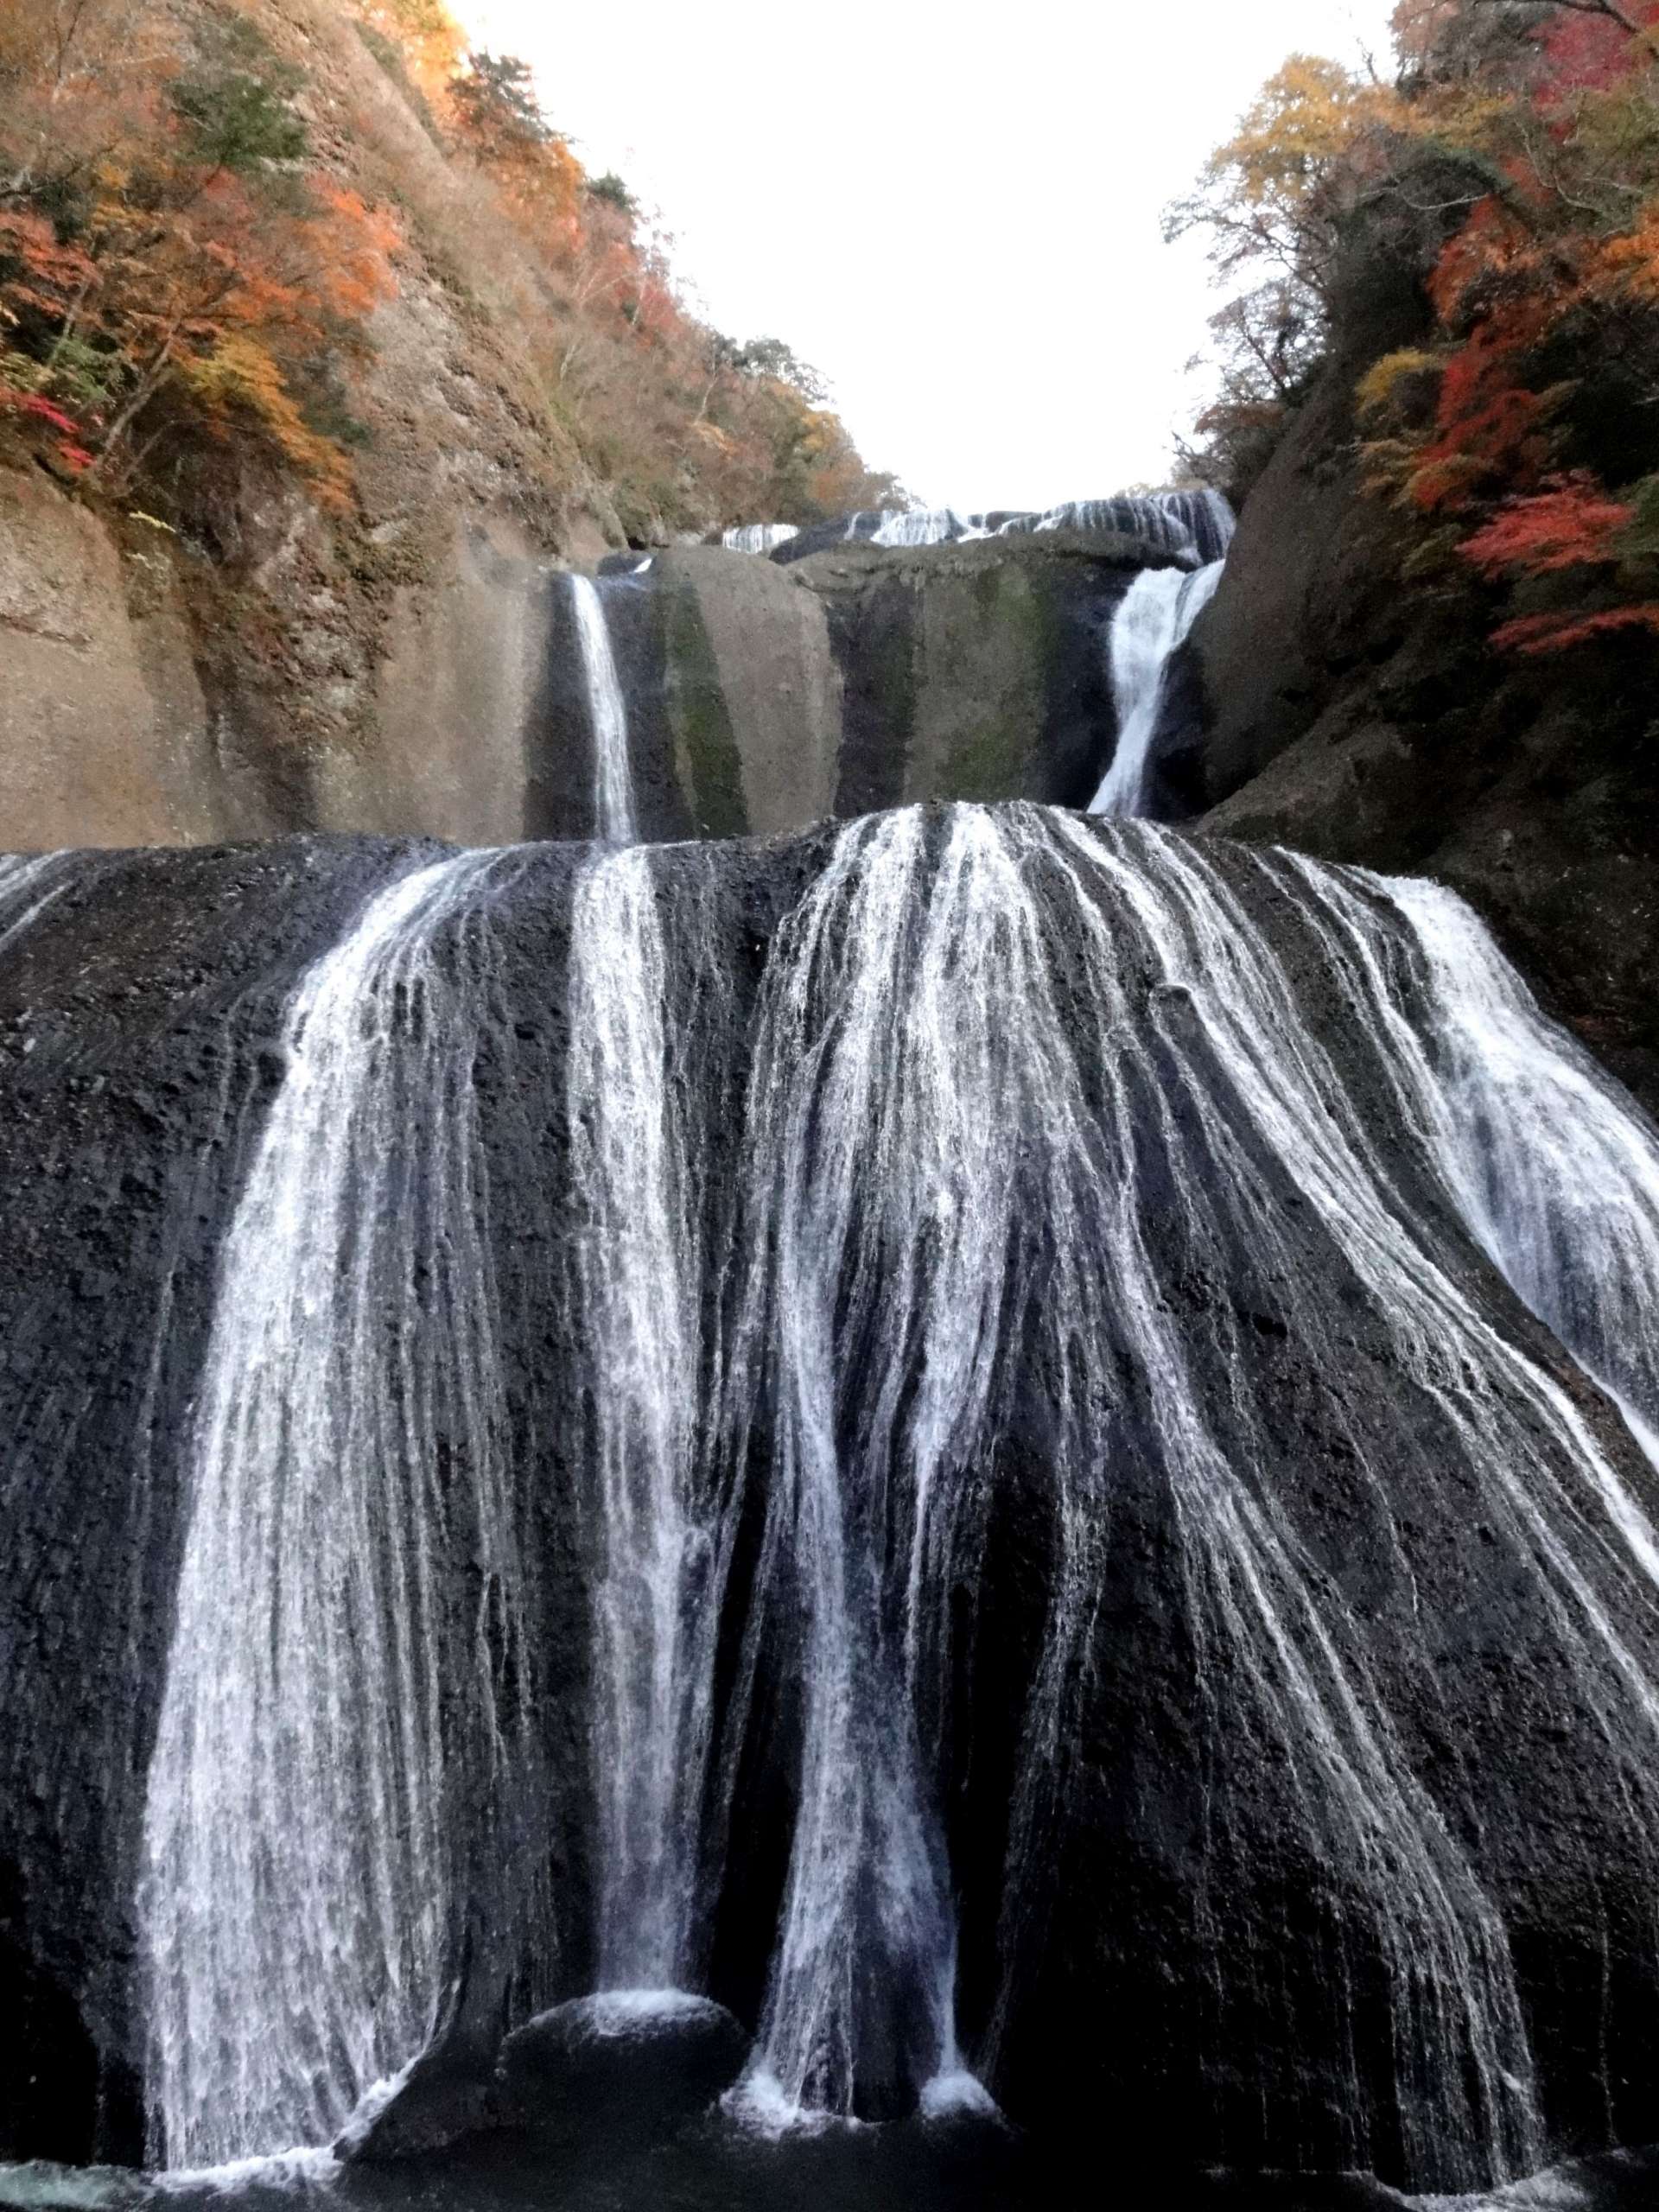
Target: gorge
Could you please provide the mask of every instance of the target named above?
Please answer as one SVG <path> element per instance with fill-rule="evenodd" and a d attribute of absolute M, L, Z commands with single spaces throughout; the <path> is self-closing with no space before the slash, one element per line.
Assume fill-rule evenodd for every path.
<path fill-rule="evenodd" d="M 1015 509 L 924 505 L 866 467 L 816 374 L 778 340 L 726 337 L 677 289 L 654 219 L 546 119 L 523 63 L 471 48 L 436 0 L 22 0 L 0 25 L 0 2209 L 24 2212 L 1629 2212 L 1659 2205 L 1659 736 L 1651 706 L 1659 420 L 1659 0 L 1403 0 L 1398 79 L 1293 60 L 1205 174 L 1219 229 L 1281 273 L 1237 300 L 1209 437 L 1173 483 Z M 164 340 L 152 321 L 193 275 L 210 294 Z"/>

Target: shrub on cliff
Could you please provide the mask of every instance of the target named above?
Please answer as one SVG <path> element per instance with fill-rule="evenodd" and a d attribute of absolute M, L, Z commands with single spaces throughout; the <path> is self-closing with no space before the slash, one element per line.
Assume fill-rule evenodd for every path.
<path fill-rule="evenodd" d="M 365 345 L 366 318 L 391 287 L 395 230 L 387 218 L 305 163 L 308 134 L 297 108 L 304 73 L 276 56 L 248 17 L 207 18 L 190 46 L 172 20 L 124 0 L 12 0 L 0 47 L 0 325 L 5 332 L 5 382 L 71 419 L 86 478 L 119 493 L 145 485 L 154 498 L 190 459 L 238 440 L 255 442 L 336 503 L 349 496 L 349 467 L 343 447 L 313 415 L 335 388 L 339 360 Z"/>
<path fill-rule="evenodd" d="M 459 154 L 485 174 L 501 195 L 502 212 L 533 257 L 541 283 L 540 313 L 522 330 L 556 413 L 571 427 L 632 534 L 762 517 L 804 524 L 893 496 L 893 479 L 870 474 L 838 418 L 826 408 L 823 385 L 783 341 L 768 338 L 736 345 L 687 310 L 673 276 L 668 239 L 653 228 L 620 178 L 588 178 L 565 137 L 546 120 L 528 67 L 517 58 L 474 51 L 447 87 L 452 132 Z"/>
<path fill-rule="evenodd" d="M 1396 17 L 1402 69 L 1396 85 L 1381 86 L 1327 64 L 1292 63 L 1211 165 L 1205 196 L 1186 216 L 1211 225 L 1224 273 L 1271 266 L 1269 283 L 1224 309 L 1219 325 L 1229 343 L 1222 403 L 1211 418 L 1223 464 L 1251 409 L 1279 421 L 1313 367 L 1332 360 L 1357 380 L 1367 482 L 1416 520 L 1415 570 L 1470 571 L 1522 591 L 1494 633 L 1499 645 L 1535 652 L 1618 632 L 1659 627 L 1659 571 L 1632 531 L 1659 478 L 1659 0 L 1403 0 Z M 1389 303 L 1370 324 L 1357 302 L 1364 286 Z"/>

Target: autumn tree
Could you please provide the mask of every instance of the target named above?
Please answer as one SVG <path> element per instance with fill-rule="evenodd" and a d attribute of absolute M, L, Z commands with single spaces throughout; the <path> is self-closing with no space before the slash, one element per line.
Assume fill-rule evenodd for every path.
<path fill-rule="evenodd" d="M 18 0 L 3 53 L 15 91 L 0 122 L 0 160 L 9 181 L 0 199 L 0 378 L 5 391 L 60 410 L 74 426 L 73 447 L 87 475 L 118 491 L 185 447 L 239 429 L 313 479 L 328 499 L 345 499 L 350 475 L 345 450 L 316 418 L 318 397 L 337 387 L 339 362 L 360 344 L 366 318 L 391 285 L 392 225 L 308 163 L 308 137 L 297 105 L 303 73 L 276 54 L 247 17 L 213 18 L 188 55 L 151 22 L 152 10 L 130 11 L 106 0 Z"/>
<path fill-rule="evenodd" d="M 1329 64 L 1294 61 L 1271 83 L 1179 219 L 1208 225 L 1220 273 L 1242 283 L 1216 322 L 1223 340 L 1222 399 L 1211 419 L 1225 447 L 1251 428 L 1269 441 L 1312 371 L 1339 350 L 1353 358 L 1363 330 L 1348 291 L 1394 269 L 1408 343 L 1386 337 L 1361 375 L 1357 396 L 1366 482 L 1418 523 L 1416 563 L 1553 600 L 1499 622 L 1498 642 L 1533 652 L 1646 624 L 1658 575 L 1640 549 L 1638 522 L 1659 480 L 1659 0 L 1402 0 L 1395 18 L 1402 75 L 1386 87 Z"/>
<path fill-rule="evenodd" d="M 226 464 L 257 452 L 341 506 L 352 498 L 352 380 L 368 351 L 373 311 L 392 288 L 397 227 L 342 183 L 308 125 L 307 79 L 276 12 L 238 0 L 0 0 L 0 446 L 163 514 Z M 454 197 L 474 223 L 466 277 L 505 320 L 559 431 L 573 435 L 639 534 L 758 517 L 799 519 L 892 495 L 891 480 L 870 476 L 814 373 L 776 338 L 738 345 L 711 331 L 679 295 L 670 241 L 614 175 L 588 178 L 520 60 L 468 49 L 442 0 L 346 0 L 368 49 L 455 163 Z"/>

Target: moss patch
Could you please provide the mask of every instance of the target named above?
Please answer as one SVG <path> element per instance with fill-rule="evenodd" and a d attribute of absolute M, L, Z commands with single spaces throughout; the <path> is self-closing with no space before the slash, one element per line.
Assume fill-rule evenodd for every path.
<path fill-rule="evenodd" d="M 734 836 L 747 834 L 749 827 L 741 774 L 741 761 L 720 678 L 715 656 L 692 583 L 683 581 L 658 596 L 662 612 L 665 703 L 673 739 L 676 774 L 698 831 L 709 836 Z"/>

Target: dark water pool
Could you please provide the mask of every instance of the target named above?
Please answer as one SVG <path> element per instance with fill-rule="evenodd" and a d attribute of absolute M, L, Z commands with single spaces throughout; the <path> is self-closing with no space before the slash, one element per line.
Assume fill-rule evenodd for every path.
<path fill-rule="evenodd" d="M 504 2136 L 391 2169 L 340 2169 L 314 2155 L 156 2182 L 124 2172 L 41 2166 L 0 2168 L 0 2206 L 12 2212 L 181 2212 L 212 2205 L 254 2212 L 1371 2212 L 1371 2208 L 1413 2208 L 1427 2212 L 1659 2212 L 1659 2149 L 1586 2162 L 1478 2196 L 1408 2198 L 1364 2177 L 1248 2176 L 1122 2170 L 1104 2143 L 1095 2156 L 1054 2160 L 1012 2138 L 983 2132 L 945 2136 L 899 2127 L 766 2144 L 709 2126 L 648 2148 L 596 2143 L 555 2152 Z"/>

